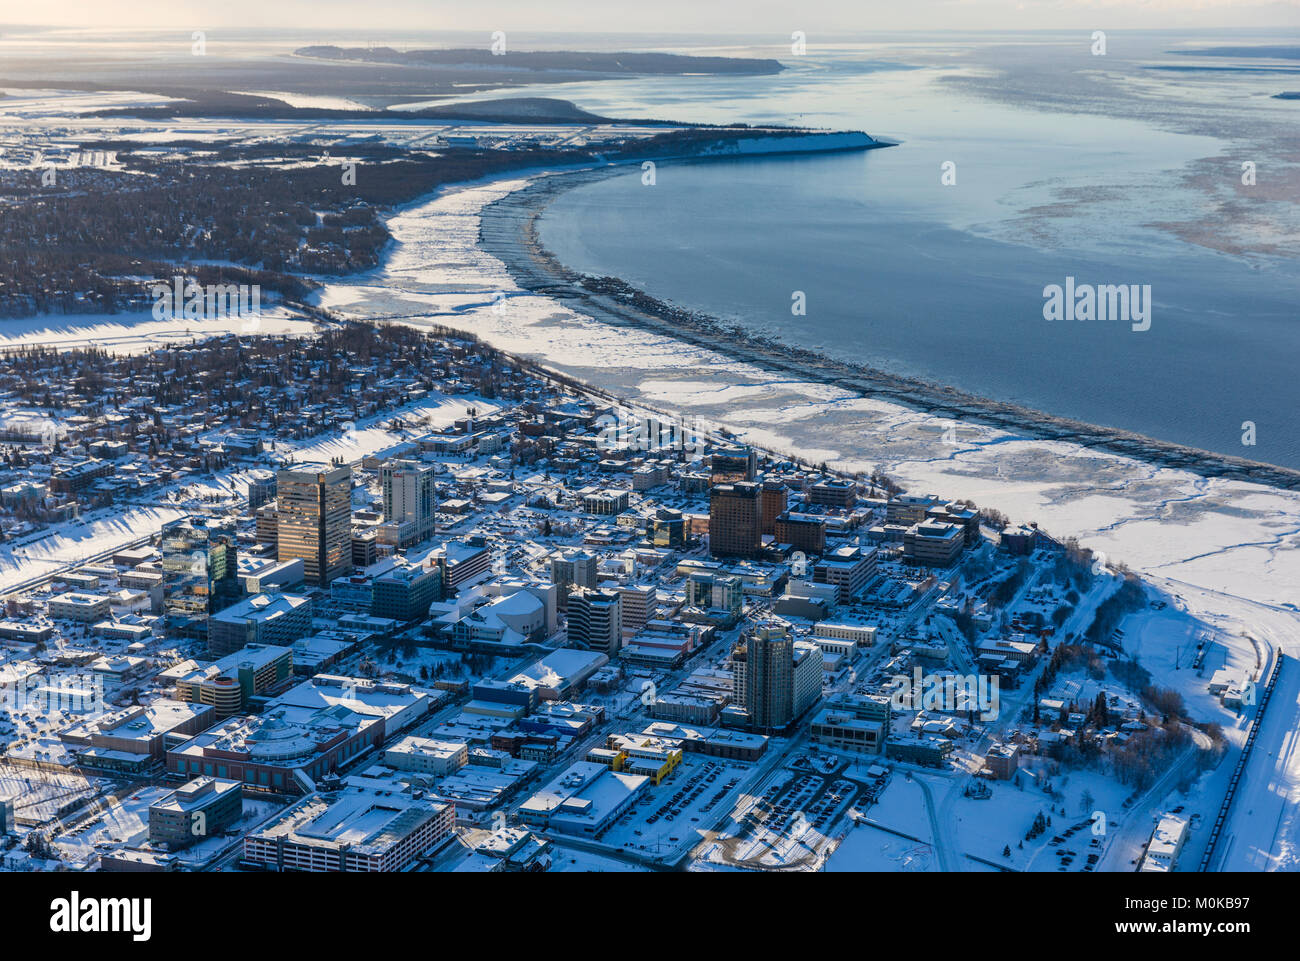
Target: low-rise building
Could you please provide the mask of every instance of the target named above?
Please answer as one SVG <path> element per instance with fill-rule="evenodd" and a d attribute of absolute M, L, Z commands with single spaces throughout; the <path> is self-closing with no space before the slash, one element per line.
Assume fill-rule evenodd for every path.
<path fill-rule="evenodd" d="M 468 745 L 464 742 L 450 741 L 408 736 L 387 747 L 384 754 L 384 764 L 393 769 L 440 776 L 452 773 L 468 763 Z"/>
<path fill-rule="evenodd" d="M 963 528 L 953 523 L 930 520 L 915 524 L 907 530 L 904 539 L 904 556 L 918 564 L 943 567 L 951 565 L 962 551 L 964 540 Z"/>
<path fill-rule="evenodd" d="M 82 767 L 129 774 L 144 774 L 164 761 L 168 736 L 193 736 L 209 727 L 216 719 L 215 707 L 188 703 L 159 697 L 147 705 L 129 707 L 101 715 L 60 731 L 59 738 L 75 756 Z"/>
<path fill-rule="evenodd" d="M 425 717 L 440 692 L 423 691 L 409 685 L 319 674 L 269 702 L 263 714 L 255 717 L 232 717 L 167 751 L 167 770 L 172 776 L 191 777 L 199 774 L 240 780 L 251 789 L 286 794 L 314 792 L 317 780 L 366 751 L 378 751 L 389 737 Z"/>
<path fill-rule="evenodd" d="M 106 596 L 70 591 L 51 598 L 48 605 L 49 614 L 54 619 L 78 621 L 84 623 L 94 623 L 109 618 L 111 611 L 111 599 Z"/>
<path fill-rule="evenodd" d="M 623 814 L 649 786 L 651 780 L 648 776 L 619 773 L 598 762 L 580 761 L 572 765 L 524 802 L 519 809 L 519 815 L 526 823 L 570 834 L 596 836 Z"/>
<path fill-rule="evenodd" d="M 863 591 L 876 575 L 878 556 L 876 549 L 845 546 L 823 555 L 816 563 L 813 570 L 815 583 L 833 585 L 838 589 L 838 603 L 846 604 Z"/>
<path fill-rule="evenodd" d="M 208 621 L 209 653 L 218 657 L 234 653 L 249 644 L 256 643 L 272 646 L 290 646 L 292 642 L 311 633 L 313 606 L 310 597 L 282 594 L 261 594 L 234 605 L 210 617 Z"/>
<path fill-rule="evenodd" d="M 1163 873 L 1172 872 L 1175 868 L 1188 836 L 1188 820 L 1174 815 L 1164 815 L 1157 824 L 1148 843 L 1146 853 L 1139 871 L 1146 873 Z"/>
<path fill-rule="evenodd" d="M 377 872 L 400 871 L 447 839 L 454 829 L 454 805 L 426 797 L 397 781 L 358 777 L 348 779 L 341 790 L 311 796 L 293 805 L 244 840 L 243 860 L 281 871 L 325 872 Z"/>
<path fill-rule="evenodd" d="M 238 781 L 209 777 L 197 777 L 149 806 L 149 840 L 151 844 L 165 846 L 170 850 L 178 850 L 220 834 L 241 819 L 243 811 L 242 786 Z"/>
<path fill-rule="evenodd" d="M 286 681 L 293 673 L 293 648 L 257 644 L 249 644 L 232 654 L 206 665 L 188 661 L 161 673 L 158 678 L 165 682 L 174 682 L 176 698 L 181 701 L 213 705 L 220 719 L 242 713 L 253 696 L 265 693 Z"/>
<path fill-rule="evenodd" d="M 985 765 L 992 776 L 1000 780 L 1010 780 L 1014 778 L 1019 766 L 1020 745 L 1012 742 L 1007 744 L 995 744 L 990 747 L 984 757 Z"/>
<path fill-rule="evenodd" d="M 849 695 L 837 699 L 814 716 L 810 728 L 811 739 L 816 743 L 835 749 L 875 754 L 883 753 L 888 736 L 891 713 L 890 699 L 875 695 Z"/>

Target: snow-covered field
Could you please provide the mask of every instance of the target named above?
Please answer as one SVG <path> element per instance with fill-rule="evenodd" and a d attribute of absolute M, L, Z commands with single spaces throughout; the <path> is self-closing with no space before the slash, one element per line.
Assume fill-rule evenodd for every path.
<path fill-rule="evenodd" d="M 200 320 L 186 319 L 155 320 L 151 312 L 116 314 L 77 314 L 58 316 L 45 315 L 21 320 L 6 320 L 0 324 L 0 349 L 35 346 L 63 349 L 94 346 L 119 354 L 135 354 L 159 348 L 197 342 L 219 334 L 306 335 L 315 332 L 316 323 L 280 307 L 267 307 L 255 317 L 223 316 Z"/>
<path fill-rule="evenodd" d="M 629 870 L 627 863 L 616 858 L 556 843 L 551 849 L 552 861 L 551 871 L 560 872 L 586 872 L 621 873 Z"/>
<path fill-rule="evenodd" d="M 115 550 L 119 550 L 159 531 L 164 524 L 184 516 L 187 511 L 170 507 L 141 507 L 116 511 L 110 514 L 100 511 L 90 517 L 53 525 L 34 537 L 0 545 L 0 590 L 12 591 L 34 578 L 53 573 L 70 566 L 81 564 Z"/>
<path fill-rule="evenodd" d="M 403 438 L 397 434 L 374 425 L 380 421 L 386 422 L 398 416 L 409 422 L 423 422 L 423 429 L 440 429 L 451 426 L 457 418 L 465 416 L 466 408 L 472 405 L 480 412 L 480 416 L 489 416 L 498 409 L 497 405 L 476 396 L 467 395 L 451 397 L 434 394 L 425 399 L 386 411 L 376 417 L 357 422 L 354 427 L 339 435 L 328 436 L 297 447 L 285 443 L 279 446 L 286 450 L 293 449 L 295 461 L 328 461 L 339 456 L 346 462 L 352 462 L 376 451 L 400 442 Z"/>
<path fill-rule="evenodd" d="M 7 94 L 0 102 L 0 117 L 45 118 L 80 114 L 109 109 L 155 106 L 174 102 L 176 98 L 135 91 L 82 91 L 53 89 L 11 88 L 3 91 Z"/>
<path fill-rule="evenodd" d="M 827 861 L 825 871 L 940 871 L 932 829 L 928 819 L 925 796 L 919 782 L 900 775 L 892 779 L 876 803 L 867 808 L 864 818 L 852 828 Z"/>
<path fill-rule="evenodd" d="M 149 806 L 172 792 L 168 787 L 143 787 L 130 795 L 125 796 L 97 816 L 60 835 L 53 842 L 64 862 L 83 869 L 98 856 L 96 844 L 135 846 L 147 840 L 149 824 Z"/>

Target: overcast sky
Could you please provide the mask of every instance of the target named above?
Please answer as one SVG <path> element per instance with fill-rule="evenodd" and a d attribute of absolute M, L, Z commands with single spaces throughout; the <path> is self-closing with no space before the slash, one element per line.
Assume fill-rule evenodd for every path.
<path fill-rule="evenodd" d="M 865 34 L 883 30 L 992 29 L 996 30 L 1300 26 L 1300 0 L 796 0 L 511 0 L 56 0 L 0 0 L 0 24 L 43 24 L 92 27 L 318 27 L 417 31 L 478 30 L 647 33 L 772 34 L 787 36 L 792 31 Z"/>

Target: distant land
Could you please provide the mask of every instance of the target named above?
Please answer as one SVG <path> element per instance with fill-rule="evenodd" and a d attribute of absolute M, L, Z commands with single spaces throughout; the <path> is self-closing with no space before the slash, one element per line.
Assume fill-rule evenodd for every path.
<path fill-rule="evenodd" d="M 108 140 L 92 144 L 96 150 L 114 150 L 121 169 L 81 168 L 49 185 L 35 183 L 24 168 L 0 171 L 0 317 L 138 310 L 148 305 L 152 281 L 169 279 L 183 262 L 201 283 L 254 283 L 288 301 L 299 301 L 313 287 L 312 275 L 337 276 L 375 268 L 391 237 L 381 215 L 448 185 L 543 167 L 602 167 L 672 159 L 697 160 L 770 154 L 868 150 L 891 145 L 857 131 L 817 131 L 742 126 L 652 129 L 630 138 L 621 126 L 611 126 L 603 139 L 574 145 L 516 144 L 513 149 L 480 149 L 476 143 L 450 149 L 406 150 L 369 137 L 347 144 L 348 157 L 366 164 L 367 176 L 346 184 L 321 143 L 189 143 L 184 163 L 157 153 L 159 141 Z M 77 244 L 71 245 L 54 225 L 77 223 Z M 200 221 L 206 229 L 194 232 L 187 226 Z M 172 155 L 185 141 L 172 141 Z"/>
<path fill-rule="evenodd" d="M 320 45 L 300 48 L 294 51 L 295 56 L 322 59 L 439 67 L 469 66 L 542 71 L 585 71 L 604 74 L 678 75 L 691 74 L 772 74 L 781 72 L 785 67 L 776 59 L 717 57 L 654 53 L 609 53 L 566 51 L 524 51 L 496 54 L 485 48 L 398 51 L 390 47 L 361 48 Z"/>
<path fill-rule="evenodd" d="M 501 98 L 445 105 L 414 110 L 311 107 L 296 107 L 272 96 L 222 92 L 178 90 L 158 91 L 178 98 L 175 103 L 107 109 L 94 112 L 94 116 L 109 117 L 167 118 L 184 117 L 237 117 L 259 119 L 405 121 L 416 120 L 500 122 L 524 122 L 536 124 L 609 123 L 631 122 L 640 125 L 677 125 L 667 121 L 622 121 L 593 114 L 578 107 L 570 101 L 556 98 Z"/>
<path fill-rule="evenodd" d="M 203 103 L 202 110 L 166 105 L 148 116 L 229 116 L 232 108 L 253 119 L 375 119 L 373 111 L 411 103 L 426 104 L 521 85 L 573 83 L 641 76 L 725 75 L 738 77 L 776 74 L 784 68 L 778 60 L 646 53 L 548 52 L 513 52 L 497 56 L 486 49 L 405 51 L 320 45 L 297 48 L 296 55 L 269 57 L 207 55 L 176 62 L 131 58 L 111 59 L 79 58 L 54 61 L 37 55 L 5 54 L 0 85 L 18 89 L 45 89 L 149 93 Z M 357 105 L 355 114 L 348 108 L 331 112 L 326 109 L 289 113 L 277 96 L 341 97 Z M 408 120 L 419 113 L 403 111 Z"/>

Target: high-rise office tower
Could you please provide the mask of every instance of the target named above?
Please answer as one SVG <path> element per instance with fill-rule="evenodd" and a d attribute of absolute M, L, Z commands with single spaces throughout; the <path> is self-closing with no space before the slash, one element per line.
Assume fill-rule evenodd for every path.
<path fill-rule="evenodd" d="M 733 673 L 733 690 L 736 704 L 746 710 L 752 728 L 763 730 L 780 730 L 786 728 L 819 700 L 822 694 L 823 656 L 820 647 L 810 641 L 796 640 L 784 629 L 760 628 L 743 636 L 732 653 Z"/>
<path fill-rule="evenodd" d="M 249 481 L 248 490 L 249 510 L 254 513 L 263 505 L 274 501 L 276 494 L 276 479 L 274 473 L 266 476 L 255 476 Z"/>
<path fill-rule="evenodd" d="M 595 588 L 597 581 L 597 571 L 596 558 L 584 552 L 579 551 L 559 555 L 551 560 L 551 579 L 557 588 L 561 610 L 567 608 L 568 598 L 573 588 Z"/>
<path fill-rule="evenodd" d="M 716 557 L 756 557 L 761 550 L 760 484 L 747 482 L 714 485 L 710 490 L 710 512 L 709 535 L 711 554 Z"/>
<path fill-rule="evenodd" d="M 164 525 L 161 532 L 160 545 L 164 578 L 164 625 L 170 635 L 198 638 L 207 638 L 207 621 L 210 616 L 238 600 L 242 594 L 237 574 L 237 533 L 233 524 L 201 518 L 186 518 Z"/>
<path fill-rule="evenodd" d="M 351 573 L 351 467 L 322 464 L 303 464 L 279 471 L 277 478 L 277 556 L 280 561 L 303 559 L 305 580 L 309 583 L 327 587 L 333 579 Z"/>
<path fill-rule="evenodd" d="M 583 589 L 572 594 L 568 600 L 568 639 L 585 645 L 591 650 L 602 652 L 613 657 L 622 647 L 621 616 L 621 598 L 618 593 Z"/>
<path fill-rule="evenodd" d="M 386 524 L 395 525 L 396 545 L 403 548 L 431 539 L 435 532 L 436 488 L 435 466 L 417 461 L 399 459 L 386 462 L 380 468 L 384 512 Z"/>
<path fill-rule="evenodd" d="M 760 529 L 762 534 L 775 535 L 777 518 L 788 509 L 788 491 L 784 484 L 774 481 L 766 481 L 762 483 L 761 504 L 761 525 Z"/>
<path fill-rule="evenodd" d="M 794 639 L 785 630 L 760 628 L 744 636 L 732 652 L 734 695 L 737 703 L 746 709 L 752 727 L 765 730 L 784 728 L 794 719 Z"/>
<path fill-rule="evenodd" d="M 710 456 L 711 483 L 715 484 L 754 481 L 757 471 L 757 453 L 750 447 L 729 447 L 719 449 Z"/>

